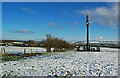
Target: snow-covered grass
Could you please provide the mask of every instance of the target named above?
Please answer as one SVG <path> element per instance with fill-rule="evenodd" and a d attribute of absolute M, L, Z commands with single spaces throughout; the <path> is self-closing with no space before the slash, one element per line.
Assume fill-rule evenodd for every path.
<path fill-rule="evenodd" d="M 46 49 L 45 48 L 35 47 L 15 47 L 11 46 L 7 47 L 4 46 L 0 47 L 1 50 L 1 48 L 5 48 L 5 53 L 24 53 L 24 50 L 25 48 L 27 53 L 31 53 L 31 48 L 32 50 L 32 52 L 38 52 L 36 53 L 46 52 Z"/>
<path fill-rule="evenodd" d="M 101 50 L 101 52 L 118 52 L 119 49 L 115 48 L 106 48 L 102 47 Z"/>
<path fill-rule="evenodd" d="M 118 74 L 118 50 L 116 49 L 105 48 L 101 48 L 102 52 L 77 52 L 73 51 L 63 52 L 58 52 L 46 53 L 45 55 L 29 57 L 28 59 L 24 60 L 16 61 L 4 62 L 0 63 L 1 68 L 2 67 L 0 71 L 0 76 L 6 75 L 6 76 L 10 75 L 8 76 L 55 76 L 53 75 L 61 76 L 65 76 L 69 75 L 74 76 L 117 76 Z"/>

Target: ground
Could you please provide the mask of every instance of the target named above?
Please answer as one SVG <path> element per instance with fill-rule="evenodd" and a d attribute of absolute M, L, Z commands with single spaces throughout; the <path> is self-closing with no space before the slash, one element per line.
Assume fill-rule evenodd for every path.
<path fill-rule="evenodd" d="M 95 76 L 117 76 L 118 74 L 118 49 L 106 48 L 101 48 L 101 51 L 103 52 L 78 52 L 74 51 L 62 52 L 58 52 L 46 53 L 45 55 L 30 57 L 24 60 L 22 59 L 18 61 L 2 62 L 1 61 L 0 66 L 2 70 L 0 70 L 0 76 L 34 76 L 56 76 L 54 75 L 61 76 Z"/>

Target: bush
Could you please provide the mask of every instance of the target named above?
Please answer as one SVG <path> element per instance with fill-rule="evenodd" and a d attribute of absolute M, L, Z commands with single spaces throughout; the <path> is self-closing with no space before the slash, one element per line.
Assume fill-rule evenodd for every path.
<path fill-rule="evenodd" d="M 56 37 L 54 37 L 49 34 L 46 35 L 46 40 L 44 40 L 44 45 L 43 43 L 44 47 L 45 47 L 47 48 L 47 52 L 51 52 L 51 48 L 54 48 L 54 51 L 62 51 L 64 49 L 73 49 L 75 47 L 66 41 L 62 39 L 60 39 Z"/>

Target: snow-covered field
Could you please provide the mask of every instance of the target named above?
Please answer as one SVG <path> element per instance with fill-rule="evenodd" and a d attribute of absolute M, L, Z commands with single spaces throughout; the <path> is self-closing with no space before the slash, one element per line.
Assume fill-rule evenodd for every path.
<path fill-rule="evenodd" d="M 57 52 L 47 53 L 44 55 L 39 56 L 35 56 L 31 58 L 25 59 L 27 60 L 13 61 L 0 63 L 0 76 L 6 75 L 15 76 L 15 75 L 20 76 L 55 76 L 53 75 L 62 76 L 70 75 L 73 76 L 117 76 L 118 74 L 118 49 L 105 48 L 101 48 L 101 51 L 103 52 L 77 52 L 73 51 L 65 52 Z"/>
<path fill-rule="evenodd" d="M 15 47 L 11 46 L 7 47 L 3 46 L 1 47 L 0 46 L 0 50 L 2 48 L 5 48 L 5 53 L 9 54 L 10 53 L 24 53 L 24 50 L 25 48 L 27 53 L 35 52 L 39 53 L 37 52 L 46 52 L 46 49 L 45 48 L 35 47 Z M 32 49 L 32 50 L 31 51 L 31 49 Z"/>

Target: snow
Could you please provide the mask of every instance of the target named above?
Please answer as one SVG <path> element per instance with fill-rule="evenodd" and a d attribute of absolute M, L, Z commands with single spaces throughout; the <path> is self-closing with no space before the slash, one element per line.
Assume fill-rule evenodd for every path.
<path fill-rule="evenodd" d="M 44 55 L 39 56 L 35 56 L 31 58 L 29 58 L 25 60 L 16 61 L 4 62 L 0 63 L 0 67 L 1 65 L 2 67 L 0 71 L 0 76 L 6 75 L 15 76 L 15 75 L 20 76 L 55 76 L 53 75 L 62 76 L 70 75 L 73 76 L 117 76 L 118 74 L 118 49 L 108 48 L 101 48 L 102 52 L 77 52 L 73 51 L 63 52 L 57 52 L 47 53 Z"/>
<path fill-rule="evenodd" d="M 11 46 L 7 47 L 3 46 L 1 47 L 0 46 L 0 50 L 2 48 L 5 48 L 5 53 L 24 53 L 24 49 L 26 49 L 26 53 L 31 53 L 31 48 L 32 50 L 32 52 L 38 52 L 36 53 L 46 52 L 46 49 L 45 48 L 35 47 L 15 47 Z"/>

